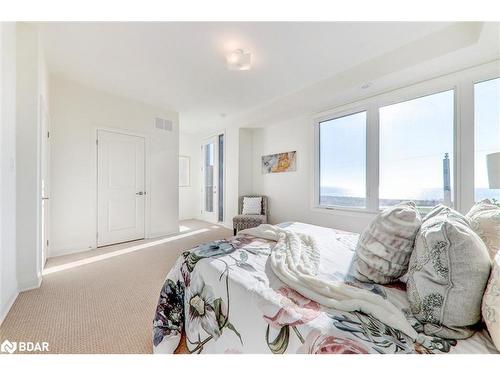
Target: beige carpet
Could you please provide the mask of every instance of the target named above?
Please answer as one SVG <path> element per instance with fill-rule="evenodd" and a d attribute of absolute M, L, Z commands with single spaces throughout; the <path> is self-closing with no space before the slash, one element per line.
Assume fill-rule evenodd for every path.
<path fill-rule="evenodd" d="M 148 241 L 139 241 L 106 247 L 91 251 L 49 259 L 46 266 L 42 286 L 38 289 L 21 293 L 0 328 L 0 342 L 6 339 L 13 341 L 48 341 L 51 353 L 152 353 L 151 337 L 152 322 L 159 293 L 165 277 L 181 252 L 204 242 L 229 237 L 232 231 L 215 225 L 193 220 L 181 222 L 181 234 Z"/>

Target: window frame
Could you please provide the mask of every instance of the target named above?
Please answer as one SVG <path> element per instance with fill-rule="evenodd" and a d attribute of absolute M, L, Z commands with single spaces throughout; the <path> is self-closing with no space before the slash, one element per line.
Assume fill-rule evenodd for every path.
<path fill-rule="evenodd" d="M 460 212 L 465 213 L 474 205 L 475 178 L 474 163 L 475 165 L 474 84 L 500 77 L 500 58 L 489 62 L 464 69 L 458 70 L 436 77 L 416 82 L 387 80 L 375 83 L 383 88 L 377 92 L 367 96 L 361 89 L 356 92 L 350 94 L 350 99 L 334 106 L 324 111 L 310 115 L 311 124 L 310 141 L 313 146 L 311 154 L 310 191 L 310 207 L 312 211 L 322 214 L 338 215 L 362 219 L 366 219 L 379 212 L 378 205 L 378 144 L 379 140 L 378 127 L 378 110 L 372 110 L 376 108 L 450 89 L 455 89 L 454 144 L 454 161 L 453 165 L 454 177 L 454 208 Z M 367 173 L 373 171 L 376 177 L 366 177 L 368 200 L 377 200 L 377 208 L 369 207 L 365 209 L 358 209 L 347 207 L 326 208 L 319 206 L 318 144 L 317 131 L 317 120 L 327 117 L 334 117 L 338 112 L 348 114 L 349 109 L 358 107 L 367 108 L 367 158 L 370 154 L 374 159 L 367 161 Z"/>
<path fill-rule="evenodd" d="M 452 185 L 452 208 L 457 208 L 457 199 L 459 195 L 457 192 L 458 181 L 457 176 L 457 154 L 459 153 L 457 141 L 458 125 L 457 119 L 459 115 L 457 110 L 458 108 L 457 97 L 459 89 L 457 85 L 451 85 L 453 86 L 446 85 L 440 86 L 438 85 L 433 88 L 433 91 L 425 91 L 425 89 L 419 92 L 416 96 L 408 95 L 406 99 L 391 101 L 390 104 L 380 104 L 377 109 L 379 114 L 381 108 L 414 100 L 450 91 L 453 91 L 453 131 L 452 135 L 453 145 L 453 155 L 452 172 L 453 176 Z M 377 202 L 377 210 L 382 211 L 379 200 Z M 380 157 L 378 160 L 378 167 L 380 170 Z M 377 191 L 379 191 L 380 183 L 377 186 Z M 380 148 L 380 133 L 379 135 L 379 150 Z M 378 122 L 378 126 L 380 127 L 380 122 Z"/>
<path fill-rule="evenodd" d="M 476 150 L 475 148 L 476 144 L 476 140 L 475 136 L 476 132 L 475 115 L 476 114 L 475 89 L 476 84 L 478 84 L 493 80 L 500 79 L 500 68 L 499 71 L 492 71 L 480 76 L 476 79 L 472 80 L 471 88 L 472 92 L 472 116 L 473 120 L 472 135 L 472 145 L 473 149 L 472 154 L 472 199 L 470 205 L 471 206 L 476 202 L 475 193 L 476 186 L 475 181 L 476 176 L 475 167 Z"/>
<path fill-rule="evenodd" d="M 461 86 L 457 79 L 451 79 L 447 77 L 431 80 L 381 93 L 334 109 L 317 114 L 313 119 L 314 139 L 314 172 L 312 202 L 313 211 L 332 213 L 345 211 L 354 213 L 375 214 L 381 211 L 379 200 L 380 156 L 380 125 L 379 112 L 380 108 L 452 90 L 454 95 L 453 110 L 454 117 L 453 124 L 453 182 L 453 200 L 454 208 L 460 210 L 463 206 L 461 202 L 462 191 L 461 178 L 461 151 L 460 134 L 461 114 L 459 110 L 459 104 L 461 97 Z M 367 115 L 366 134 L 366 188 L 366 208 L 342 206 L 326 206 L 320 204 L 320 143 L 319 124 L 324 121 L 346 116 L 365 111 Z"/>
<path fill-rule="evenodd" d="M 334 117 L 333 117 L 328 114 L 316 118 L 314 127 L 315 137 L 315 199 L 316 208 L 330 210 L 339 210 L 361 212 L 366 212 L 370 206 L 369 200 L 368 177 L 368 141 L 369 137 L 368 128 L 368 112 L 367 107 L 362 105 L 358 106 L 350 106 L 340 111 L 336 111 Z M 365 156 L 365 197 L 366 203 L 365 207 L 346 206 L 336 205 L 320 205 L 320 188 L 321 170 L 320 155 L 321 151 L 320 142 L 320 124 L 323 122 L 330 121 L 342 118 L 361 113 L 366 111 L 365 134 L 365 149 L 366 147 Z"/>

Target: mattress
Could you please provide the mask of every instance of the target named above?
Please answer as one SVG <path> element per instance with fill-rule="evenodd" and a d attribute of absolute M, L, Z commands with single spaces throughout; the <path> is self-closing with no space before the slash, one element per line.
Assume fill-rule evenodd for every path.
<path fill-rule="evenodd" d="M 498 353 L 483 325 L 472 337 L 465 340 L 432 339 L 432 349 L 423 347 L 401 332 L 384 324 L 373 317 L 359 312 L 350 312 L 328 309 L 305 297 L 280 281 L 270 268 L 268 257 L 275 242 L 247 235 L 239 235 L 228 239 L 200 245 L 182 254 L 167 276 L 161 291 L 153 323 L 153 353 L 275 353 L 347 354 L 388 353 Z M 349 269 L 358 238 L 358 234 L 296 222 L 279 224 L 287 229 L 313 236 L 321 250 L 320 277 L 344 282 L 380 295 L 401 309 L 418 332 L 420 323 L 412 316 L 406 296 L 405 284 L 400 282 L 388 285 L 362 283 L 349 276 Z"/>

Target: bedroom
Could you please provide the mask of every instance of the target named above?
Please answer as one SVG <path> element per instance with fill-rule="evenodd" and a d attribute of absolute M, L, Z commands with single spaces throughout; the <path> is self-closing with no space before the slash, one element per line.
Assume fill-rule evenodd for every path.
<path fill-rule="evenodd" d="M 146 21 L 138 17 L 78 22 L 83 16 L 67 19 L 48 15 L 42 18 L 10 17 L 1 21 L 1 163 L 0 348 L 2 353 L 31 354 L 320 354 L 498 354 L 500 349 L 500 254 L 500 86 L 500 22 L 485 15 L 475 19 L 441 17 L 447 21 L 352 18 L 326 21 L 283 19 L 241 21 L 241 16 L 195 20 L 188 18 Z"/>

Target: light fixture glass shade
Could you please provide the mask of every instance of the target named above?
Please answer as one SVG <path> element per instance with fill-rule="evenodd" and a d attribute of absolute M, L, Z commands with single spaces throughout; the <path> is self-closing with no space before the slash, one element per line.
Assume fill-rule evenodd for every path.
<path fill-rule="evenodd" d="M 230 70 L 250 70 L 251 66 L 251 53 L 245 52 L 240 49 L 231 52 L 226 56 L 227 68 Z"/>
<path fill-rule="evenodd" d="M 488 171 L 489 189 L 500 189 L 500 152 L 489 154 L 486 156 L 487 160 L 487 166 Z"/>

